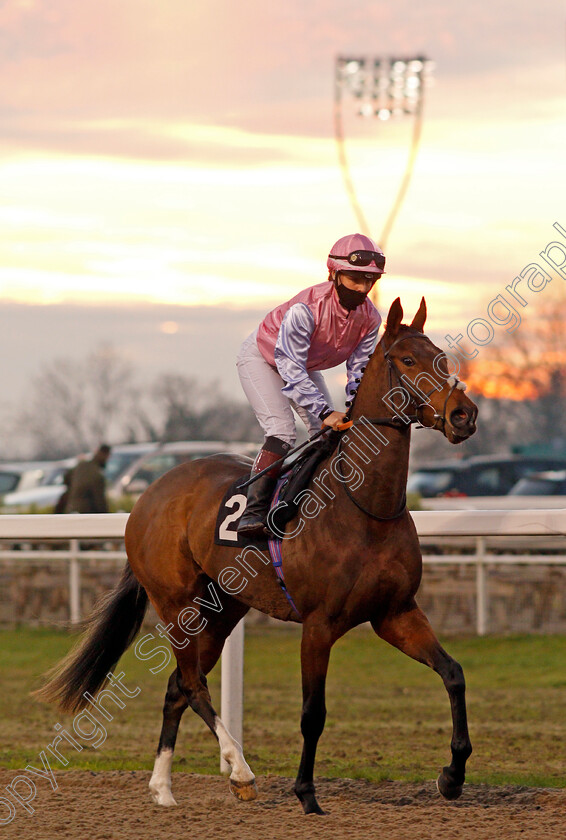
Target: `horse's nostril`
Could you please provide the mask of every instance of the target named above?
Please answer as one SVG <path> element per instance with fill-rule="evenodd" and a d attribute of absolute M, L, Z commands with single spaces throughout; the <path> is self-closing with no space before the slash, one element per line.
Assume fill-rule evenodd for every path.
<path fill-rule="evenodd" d="M 462 427 L 468 423 L 471 418 L 469 412 L 465 410 L 467 409 L 461 408 L 453 410 L 450 416 L 451 423 L 456 427 Z"/>

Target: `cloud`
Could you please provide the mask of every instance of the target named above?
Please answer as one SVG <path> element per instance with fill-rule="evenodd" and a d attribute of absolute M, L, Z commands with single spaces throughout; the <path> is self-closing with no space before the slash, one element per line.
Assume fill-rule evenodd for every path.
<path fill-rule="evenodd" d="M 337 53 L 404 55 L 422 50 L 437 60 L 436 86 L 427 91 L 423 136 L 409 192 L 388 244 L 389 278 L 412 278 L 416 284 L 450 283 L 464 299 L 473 286 L 475 296 L 488 295 L 490 284 L 508 282 L 545 244 L 549 227 L 562 211 L 564 160 L 562 7 L 556 0 L 542 0 L 537 9 L 481 0 L 471 8 L 464 0 L 375 4 L 354 0 L 346 6 L 336 0 L 278 3 L 219 0 L 199 4 L 178 0 L 82 0 L 9 0 L 0 7 L 0 73 L 11 82 L 0 89 L 0 112 L 4 128 L 0 143 L 3 198 L 0 296 L 44 300 L 172 300 L 188 303 L 275 302 L 324 277 L 324 257 L 330 242 L 357 226 L 338 168 L 332 121 L 332 72 Z M 377 239 L 393 203 L 407 159 L 412 120 L 360 121 L 351 98 L 343 102 L 347 153 L 358 198 Z"/>
<path fill-rule="evenodd" d="M 44 155 L 64 152 L 82 156 L 179 162 L 219 166 L 257 166 L 296 159 L 289 148 L 258 142 L 259 136 L 240 132 L 241 137 L 248 136 L 247 144 L 233 142 L 236 131 L 224 130 L 224 139 L 220 135 L 222 129 L 212 138 L 212 126 L 208 132 L 208 142 L 203 142 L 202 129 L 199 125 L 186 126 L 182 124 L 136 120 L 100 120 L 70 121 L 66 119 L 53 120 L 49 117 L 12 117 L 5 118 L 0 146 L 6 156 L 30 154 L 39 152 Z"/>
<path fill-rule="evenodd" d="M 188 3 L 184 0 L 95 0 L 53 0 L 48 4 L 35 0 L 7 0 L 0 9 L 0 75 L 11 82 L 0 91 L 0 113 L 11 137 L 11 148 L 32 148 L 141 157 L 202 160 L 202 149 L 159 129 L 159 125 L 208 124 L 238 127 L 248 132 L 328 135 L 331 131 L 332 76 L 334 59 L 339 53 L 403 55 L 424 52 L 436 60 L 445 93 L 453 82 L 462 83 L 461 117 L 493 95 L 490 74 L 502 75 L 550 66 L 563 61 L 563 10 L 558 0 L 540 0 L 535 11 L 529 4 L 510 4 L 504 0 L 481 0 L 471 8 L 465 0 L 436 0 L 420 5 L 408 0 L 400 0 L 393 6 L 353 0 L 346 6 L 338 0 L 289 0 L 285 3 L 266 3 L 262 0 L 209 0 L 205 3 Z M 246 151 L 239 147 L 235 159 L 247 163 Z M 256 158 L 261 162 L 267 153 L 258 149 Z"/>

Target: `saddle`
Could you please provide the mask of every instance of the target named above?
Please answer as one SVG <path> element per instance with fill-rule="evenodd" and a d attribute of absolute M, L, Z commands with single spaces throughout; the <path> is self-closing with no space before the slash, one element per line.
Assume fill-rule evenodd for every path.
<path fill-rule="evenodd" d="M 300 507 L 294 500 L 308 485 L 319 463 L 332 454 L 339 441 L 340 433 L 332 431 L 326 434 L 325 439 L 314 443 L 286 470 L 282 474 L 277 484 L 272 503 L 272 508 L 280 507 L 270 515 L 274 525 L 279 531 L 284 531 L 286 526 L 298 513 Z M 247 499 L 245 490 L 238 487 L 250 477 L 246 475 L 240 477 L 230 485 L 220 505 L 215 528 L 214 544 L 236 547 L 255 546 L 261 550 L 267 550 L 267 539 L 251 540 L 238 534 L 237 527 L 245 508 Z"/>
<path fill-rule="evenodd" d="M 332 454 L 338 443 L 340 437 L 339 433 L 331 431 L 324 440 L 318 441 L 308 448 L 306 452 L 282 475 L 275 494 L 276 503 L 272 508 L 270 519 L 279 531 L 284 531 L 286 526 L 297 514 L 300 506 L 295 500 L 303 490 L 307 488 L 316 469 L 321 462 Z"/>

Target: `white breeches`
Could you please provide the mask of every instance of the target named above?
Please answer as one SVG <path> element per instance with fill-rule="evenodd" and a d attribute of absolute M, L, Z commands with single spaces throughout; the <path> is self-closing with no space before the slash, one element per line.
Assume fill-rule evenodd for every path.
<path fill-rule="evenodd" d="M 242 344 L 236 363 L 240 380 L 245 393 L 266 436 L 273 436 L 288 443 L 293 446 L 296 439 L 296 430 L 292 407 L 308 429 L 309 435 L 321 429 L 322 421 L 288 398 L 280 391 L 286 384 L 275 368 L 264 359 L 257 345 L 256 330 Z M 328 405 L 332 405 L 323 376 L 319 371 L 312 371 L 308 374 L 316 387 L 324 396 Z"/>

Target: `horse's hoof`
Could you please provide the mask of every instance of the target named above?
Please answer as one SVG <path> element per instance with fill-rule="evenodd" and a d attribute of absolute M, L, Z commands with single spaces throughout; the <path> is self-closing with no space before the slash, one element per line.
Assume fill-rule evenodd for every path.
<path fill-rule="evenodd" d="M 241 801 L 254 801 L 257 797 L 259 795 L 254 777 L 250 782 L 240 782 L 230 779 L 230 789 L 235 798 Z"/>
<path fill-rule="evenodd" d="M 314 793 L 300 793 L 295 790 L 297 796 L 302 805 L 305 815 L 314 814 L 323 816 L 327 813 L 321 809 L 315 797 Z"/>
<path fill-rule="evenodd" d="M 463 785 L 458 785 L 453 782 L 442 772 L 439 776 L 436 782 L 437 788 L 440 794 L 447 800 L 452 801 L 457 799 L 462 795 Z"/>
<path fill-rule="evenodd" d="M 314 815 L 325 816 L 328 814 L 318 805 L 319 804 L 315 801 L 313 806 L 309 807 L 304 805 L 304 811 L 305 815 Z"/>
<path fill-rule="evenodd" d="M 163 807 L 168 807 L 177 806 L 177 803 L 172 794 L 170 790 L 160 790 L 156 788 L 154 789 L 150 788 L 150 794 L 152 799 L 154 803 Z"/>

